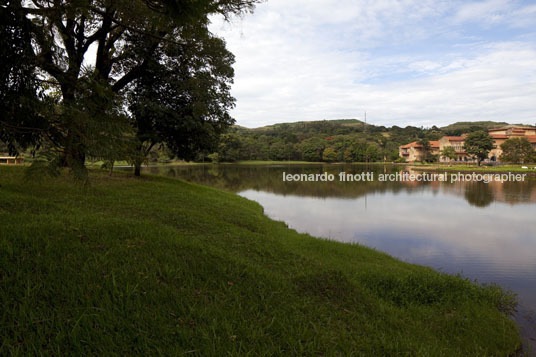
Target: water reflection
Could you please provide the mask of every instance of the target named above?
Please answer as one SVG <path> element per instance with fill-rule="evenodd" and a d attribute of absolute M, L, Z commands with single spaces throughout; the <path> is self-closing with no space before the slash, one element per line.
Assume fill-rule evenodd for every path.
<path fill-rule="evenodd" d="M 203 165 L 146 168 L 148 172 L 176 177 L 236 192 L 261 204 L 269 217 L 286 222 L 291 228 L 317 236 L 348 242 L 356 242 L 388 253 L 405 261 L 430 266 L 449 273 L 460 273 L 483 282 L 495 282 L 518 293 L 522 304 L 517 319 L 523 327 L 524 336 L 536 339 L 535 324 L 522 317 L 536 311 L 536 226 L 534 222 L 536 215 L 536 179 L 519 182 L 455 182 L 338 182 L 283 182 L 283 172 L 294 174 L 313 174 L 327 172 L 337 176 L 342 171 L 353 174 L 372 171 L 377 179 L 379 173 L 394 173 L 403 169 L 395 166 L 335 165 L 285 165 L 263 166 Z"/>
<path fill-rule="evenodd" d="M 272 165 L 268 166 L 216 165 L 147 167 L 146 172 L 174 177 L 179 177 L 187 180 L 236 192 L 241 192 L 250 189 L 284 195 L 290 195 L 327 198 L 336 197 L 352 199 L 375 193 L 389 194 L 429 192 L 462 196 L 470 204 L 477 207 L 486 207 L 494 202 L 503 202 L 511 204 L 536 204 L 536 180 L 528 180 L 524 182 L 492 182 L 488 183 L 478 182 L 418 182 L 414 181 L 400 182 L 381 182 L 377 180 L 379 173 L 395 173 L 405 169 L 391 165 L 354 165 Z M 325 172 L 335 175 L 336 179 L 332 182 L 283 182 L 283 172 L 293 174 L 315 174 Z M 342 171 L 354 175 L 363 172 L 373 172 L 376 180 L 372 182 L 355 181 L 351 182 L 340 182 L 337 175 Z"/>
<path fill-rule="evenodd" d="M 494 200 L 494 196 L 491 187 L 490 183 L 477 182 L 465 183 L 465 191 L 464 196 L 468 203 L 474 206 L 479 207 L 486 207 L 490 205 Z"/>

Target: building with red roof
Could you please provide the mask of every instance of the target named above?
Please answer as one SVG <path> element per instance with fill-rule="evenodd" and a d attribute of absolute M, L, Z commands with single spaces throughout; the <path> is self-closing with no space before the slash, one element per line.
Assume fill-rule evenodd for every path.
<path fill-rule="evenodd" d="M 499 161 L 502 153 L 501 146 L 504 142 L 510 138 L 517 137 L 526 137 L 536 150 L 536 127 L 513 125 L 508 125 L 500 128 L 490 129 L 489 134 L 494 140 L 494 148 L 489 152 L 489 161 Z M 430 141 L 431 151 L 432 155 L 438 155 L 440 162 L 450 162 L 451 160 L 440 155 L 441 151 L 447 147 L 453 147 L 457 156 L 453 161 L 462 162 L 473 162 L 476 160 L 464 151 L 464 145 L 465 139 L 467 135 L 464 134 L 460 136 L 445 136 L 437 141 Z M 421 161 L 423 156 L 423 148 L 416 141 L 399 147 L 399 155 L 409 162 Z"/>
<path fill-rule="evenodd" d="M 399 155 L 404 158 L 409 162 L 421 161 L 423 157 L 424 153 L 423 146 L 416 141 L 399 147 Z M 432 155 L 439 155 L 440 146 L 439 141 L 429 141 L 430 147 L 430 151 Z"/>

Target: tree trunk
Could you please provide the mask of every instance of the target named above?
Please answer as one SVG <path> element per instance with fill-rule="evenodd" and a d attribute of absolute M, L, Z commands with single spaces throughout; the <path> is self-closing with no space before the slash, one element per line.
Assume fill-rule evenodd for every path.
<path fill-rule="evenodd" d="M 85 162 L 86 156 L 84 151 L 79 145 L 73 144 L 71 141 L 64 149 L 61 159 L 61 166 L 66 167 L 73 169 L 81 169 L 85 168 Z"/>
<path fill-rule="evenodd" d="M 84 130 L 73 117 L 69 116 L 64 118 L 67 120 L 67 133 L 63 140 L 63 152 L 61 158 L 61 165 L 73 169 L 85 169 L 85 164 L 87 149 L 83 142 L 83 136 L 86 134 Z M 74 96 L 76 81 L 71 81 L 70 83 L 61 83 L 61 89 L 65 108 L 68 108 L 75 105 L 75 96 Z"/>
<path fill-rule="evenodd" d="M 135 163 L 134 166 L 134 174 L 136 177 L 140 177 L 141 175 L 141 163 Z"/>

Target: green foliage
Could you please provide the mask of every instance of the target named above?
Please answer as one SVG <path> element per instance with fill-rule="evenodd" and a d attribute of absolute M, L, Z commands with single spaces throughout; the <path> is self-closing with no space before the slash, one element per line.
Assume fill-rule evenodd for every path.
<path fill-rule="evenodd" d="M 220 157 L 218 153 L 212 153 L 207 156 L 212 162 L 213 163 L 219 163 L 220 159 Z"/>
<path fill-rule="evenodd" d="M 208 31 L 209 17 L 218 14 L 228 17 L 251 11 L 258 0 L 213 0 L 153 1 L 142 0 L 124 1 L 78 0 L 57 1 L 41 0 L 32 1 L 10 0 L 0 7 L 2 24 L 0 29 L 2 64 L 0 71 L 0 110 L 7 115 L 7 120 L 0 120 L 0 138 L 8 143 L 11 152 L 33 145 L 47 148 L 61 157 L 51 162 L 84 174 L 86 159 L 98 158 L 111 162 L 119 155 L 124 156 L 124 142 L 136 136 L 133 145 L 137 151 L 131 161 L 140 162 L 145 147 L 149 148 L 145 154 L 156 144 L 165 143 L 167 148 L 182 158 L 190 159 L 216 145 L 217 137 L 232 121 L 228 113 L 234 102 L 229 93 L 234 58 L 225 48 L 225 43 Z M 88 67 L 83 60 L 95 64 Z M 129 125 L 125 118 L 132 115 Z"/>
<path fill-rule="evenodd" d="M 43 139 L 48 126 L 42 115 L 49 109 L 42 97 L 44 93 L 40 90 L 35 70 L 31 40 L 31 24 L 25 17 L 24 13 L 20 11 L 17 1 L 5 1 L 0 7 L 0 56 L 1 60 L 0 71 L 0 141 L 4 141 L 6 147 L 1 150 L 13 154 L 20 153 L 32 145 L 39 145 Z"/>
<path fill-rule="evenodd" d="M 240 156 L 240 142 L 238 138 L 234 135 L 230 134 L 225 134 L 221 136 L 218 151 L 219 159 L 223 161 L 231 162 L 239 160 Z"/>
<path fill-rule="evenodd" d="M 432 149 L 429 140 L 425 138 L 423 138 L 416 142 L 422 146 L 422 155 L 421 160 L 423 163 L 426 162 L 432 162 L 433 158 L 431 152 Z"/>
<path fill-rule="evenodd" d="M 456 159 L 457 155 L 456 151 L 455 150 L 452 146 L 446 146 L 440 153 L 441 156 L 446 158 L 450 160 L 452 160 Z"/>
<path fill-rule="evenodd" d="M 502 153 L 500 158 L 502 162 L 519 163 L 523 163 L 530 162 L 534 159 L 535 151 L 527 138 L 509 138 L 501 145 Z"/>
<path fill-rule="evenodd" d="M 230 94 L 230 85 L 232 81 L 234 57 L 225 47 L 223 40 L 212 36 L 206 27 L 199 28 L 185 28 L 175 31 L 175 38 L 182 38 L 181 43 L 169 42 L 161 46 L 148 57 L 146 70 L 134 83 L 128 94 L 129 105 L 137 139 L 146 145 L 149 150 L 158 143 L 165 143 L 167 149 L 180 159 L 193 160 L 199 152 L 211 152 L 217 150 L 218 135 L 234 122 L 228 112 L 234 105 L 234 99 Z M 238 153 L 225 153 L 220 151 L 222 159 L 232 161 L 238 159 Z M 137 46 L 145 46 L 142 36 L 138 41 Z"/>
<path fill-rule="evenodd" d="M 352 161 L 361 162 L 371 162 L 380 161 L 383 159 L 380 152 L 378 148 L 375 144 L 368 144 L 365 142 L 358 142 L 352 144 L 349 149 L 352 156 Z"/>
<path fill-rule="evenodd" d="M 464 142 L 464 149 L 467 153 L 476 157 L 479 165 L 481 161 L 487 159 L 489 152 L 494 148 L 494 141 L 487 131 L 476 131 L 468 135 Z"/>
<path fill-rule="evenodd" d="M 481 121 L 475 122 L 459 122 L 446 126 L 441 129 L 444 135 L 451 136 L 459 136 L 463 134 L 478 131 L 487 131 L 490 129 L 504 126 L 509 124 L 505 122 Z"/>
<path fill-rule="evenodd" d="M 351 149 L 347 149 L 344 151 L 343 158 L 345 162 L 352 162 L 352 154 L 350 150 Z"/>
<path fill-rule="evenodd" d="M 338 155 L 335 161 L 357 162 L 386 161 L 394 161 L 399 159 L 398 147 L 413 141 L 426 141 L 437 140 L 450 132 L 455 128 L 463 128 L 464 133 L 485 127 L 496 127 L 502 124 L 490 122 L 459 123 L 443 128 L 421 128 L 409 126 L 402 128 L 395 126 L 389 128 L 367 124 L 355 119 L 342 119 L 305 122 L 285 123 L 252 129 L 236 126 L 232 127 L 229 132 L 237 137 L 240 143 L 239 160 L 291 160 L 298 161 L 302 160 L 314 162 L 323 160 L 322 153 L 326 147 L 332 147 Z M 437 161 L 438 157 L 428 152 L 424 161 L 431 162 Z"/>
<path fill-rule="evenodd" d="M 83 190 L 61 178 L 40 183 L 22 183 L 22 169 L 15 167 L 0 167 L 0 268 L 2 283 L 0 291 L 0 355 L 182 355 L 190 353 L 202 356 L 287 355 L 338 355 L 503 356 L 514 355 L 520 344 L 517 328 L 507 314 L 514 304 L 512 295 L 497 287 L 482 287 L 470 281 L 406 263 L 366 247 L 318 239 L 287 228 L 285 224 L 267 219 L 260 205 L 231 193 L 182 181 L 152 176 L 140 181 L 121 174 L 109 177 L 106 172 L 91 171 L 92 185 L 91 190 Z"/>
<path fill-rule="evenodd" d="M 324 149 L 322 156 L 322 160 L 328 162 L 333 162 L 338 160 L 338 155 L 334 148 L 332 147 L 326 147 L 328 148 Z"/>
<path fill-rule="evenodd" d="M 301 148 L 302 156 L 303 160 L 313 162 L 322 161 L 322 154 L 326 145 L 326 141 L 321 138 L 317 137 L 313 137 L 305 140 L 300 144 Z"/>

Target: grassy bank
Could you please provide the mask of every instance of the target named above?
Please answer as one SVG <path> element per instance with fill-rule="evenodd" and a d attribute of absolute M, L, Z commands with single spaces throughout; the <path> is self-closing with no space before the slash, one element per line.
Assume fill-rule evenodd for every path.
<path fill-rule="evenodd" d="M 511 308 L 512 298 L 495 287 L 480 287 L 466 280 L 402 262 L 368 248 L 316 239 L 289 229 L 282 223 L 268 219 L 258 204 L 230 193 L 164 177 L 133 178 L 119 173 L 112 177 L 101 171 L 92 171 L 92 185 L 89 189 L 74 185 L 66 178 L 38 183 L 22 182 L 23 168 L 0 166 L 0 354 L 130 354 L 257 355 L 291 354 L 298 355 L 432 355 L 457 356 L 509 355 L 518 348 L 520 341 L 516 326 L 503 312 Z"/>

